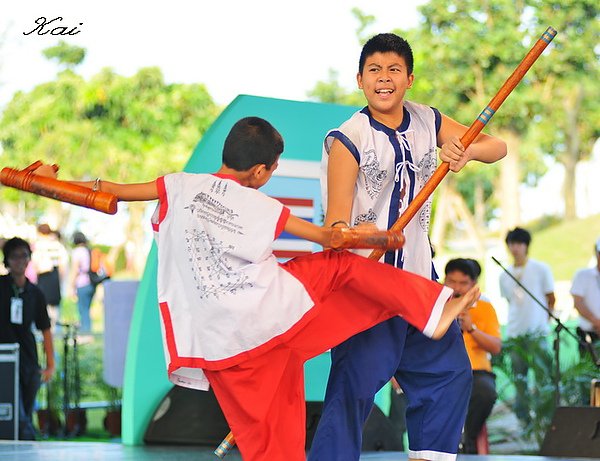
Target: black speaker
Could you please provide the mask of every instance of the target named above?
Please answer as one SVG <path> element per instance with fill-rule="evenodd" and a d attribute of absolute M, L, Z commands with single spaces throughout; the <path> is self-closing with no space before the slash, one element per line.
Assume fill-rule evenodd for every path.
<path fill-rule="evenodd" d="M 306 401 L 306 441 L 305 446 L 306 450 L 310 449 L 318 424 L 322 414 L 323 402 L 319 401 Z"/>
<path fill-rule="evenodd" d="M 174 386 L 162 400 L 155 411 L 144 436 L 144 442 L 148 444 L 172 444 L 217 446 L 229 432 L 229 427 L 212 390 L 202 391 Z M 375 404 L 365 424 L 363 435 L 363 451 L 402 451 L 402 437 L 378 406 Z M 306 450 L 310 448 L 319 421 L 322 413 L 323 403 L 319 401 L 307 401 L 306 406 Z"/>
<path fill-rule="evenodd" d="M 166 395 L 158 406 L 149 424 L 144 436 L 144 442 L 148 444 L 177 444 L 218 446 L 229 431 L 229 427 L 212 390 L 202 391 L 175 386 Z"/>
<path fill-rule="evenodd" d="M 600 407 L 557 407 L 550 426 L 545 436 L 540 452 L 541 456 L 586 457 L 594 458 L 600 456 Z"/>

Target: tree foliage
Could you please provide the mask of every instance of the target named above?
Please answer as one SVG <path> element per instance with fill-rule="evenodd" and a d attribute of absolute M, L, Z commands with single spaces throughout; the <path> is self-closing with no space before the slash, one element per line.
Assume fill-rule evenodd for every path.
<path fill-rule="evenodd" d="M 488 103 L 549 24 L 559 31 L 557 37 L 526 75 L 495 115 L 485 131 L 511 139 L 513 152 L 508 153 L 520 168 L 511 173 L 519 176 L 518 181 L 532 185 L 546 172 L 546 157 L 554 157 L 574 173 L 574 164 L 590 154 L 594 142 L 600 134 L 598 80 L 598 40 L 599 36 L 598 3 L 592 0 L 432 0 L 418 8 L 423 20 L 415 29 L 394 31 L 411 42 L 415 59 L 415 83 L 406 98 L 434 106 L 468 126 Z M 500 166 L 472 164 L 462 172 L 457 185 L 472 210 L 476 207 L 476 190 L 482 191 L 489 217 L 498 203 L 498 192 L 505 192 L 498 186 Z M 317 98 L 327 96 L 327 102 L 346 103 L 353 93 L 345 92 L 331 76 L 329 82 L 319 82 L 311 95 Z M 357 38 L 363 43 L 366 27 L 374 22 L 372 17 L 355 9 L 354 13 L 359 23 Z M 574 195 L 574 180 L 564 185 L 567 216 L 574 206 L 574 198 L 569 200 L 568 194 Z"/>
<path fill-rule="evenodd" d="M 202 84 L 166 84 L 159 68 L 143 68 L 131 77 L 123 77 L 107 67 L 87 81 L 71 70 L 60 71 L 55 80 L 38 85 L 31 92 L 18 92 L 6 107 L 0 120 L 0 141 L 3 147 L 3 164 L 22 168 L 38 159 L 61 165 L 60 177 L 72 179 L 87 179 L 99 176 L 125 182 L 148 181 L 162 174 L 180 169 L 189 156 L 194 145 L 215 119 L 219 110 Z M 3 199 L 14 199 L 23 194 L 15 194 L 10 188 L 2 188 Z M 47 200 L 40 202 L 28 197 L 27 206 L 33 208 L 46 206 Z"/>
<path fill-rule="evenodd" d="M 563 186 L 566 218 L 575 218 L 575 169 L 578 162 L 589 157 L 595 142 L 600 135 L 600 94 L 598 83 L 600 76 L 600 23 L 599 19 L 600 4 L 593 0 L 529 0 L 530 7 L 535 11 L 531 22 L 538 28 L 542 28 L 544 24 L 550 24 L 559 31 L 555 41 L 552 58 L 544 62 L 541 67 L 548 77 L 547 91 L 540 95 L 543 99 L 544 110 L 540 112 L 538 122 L 535 126 L 535 140 L 544 152 L 552 156 L 565 167 L 565 182 Z"/>
<path fill-rule="evenodd" d="M 73 67 L 79 65 L 84 60 L 86 53 L 85 49 L 74 45 L 70 45 L 64 41 L 62 39 L 57 45 L 43 50 L 43 55 L 48 59 L 55 59 L 59 63 L 67 67 Z"/>

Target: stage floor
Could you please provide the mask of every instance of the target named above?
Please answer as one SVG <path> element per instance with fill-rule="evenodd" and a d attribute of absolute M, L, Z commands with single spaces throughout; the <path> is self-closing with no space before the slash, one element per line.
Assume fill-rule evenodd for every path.
<path fill-rule="evenodd" d="M 164 460 L 173 461 L 214 461 L 218 460 L 210 448 L 202 447 L 174 446 L 125 446 L 119 443 L 81 442 L 20 442 L 0 441 L 0 461 L 79 461 L 83 460 L 98 461 L 160 461 Z M 485 456 L 473 455 L 459 455 L 457 460 L 472 461 L 544 461 L 573 460 L 573 458 L 562 458 L 534 456 L 511 456 L 502 454 Z M 408 459 L 406 453 L 388 452 L 363 453 L 360 460 L 393 461 L 402 461 Z M 229 461 L 242 461 L 238 451 L 234 450 L 225 459 Z M 592 458 L 576 458 L 581 461 L 592 461 Z"/>

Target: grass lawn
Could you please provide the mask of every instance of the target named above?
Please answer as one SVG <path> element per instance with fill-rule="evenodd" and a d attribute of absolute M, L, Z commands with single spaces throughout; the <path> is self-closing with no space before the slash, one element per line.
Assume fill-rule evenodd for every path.
<path fill-rule="evenodd" d="M 593 246 L 595 242 L 600 236 L 600 213 L 588 218 L 566 222 L 561 222 L 541 230 L 532 232 L 532 242 L 530 250 L 531 257 L 550 264 L 555 280 L 571 280 L 578 269 L 587 267 L 594 256 Z"/>

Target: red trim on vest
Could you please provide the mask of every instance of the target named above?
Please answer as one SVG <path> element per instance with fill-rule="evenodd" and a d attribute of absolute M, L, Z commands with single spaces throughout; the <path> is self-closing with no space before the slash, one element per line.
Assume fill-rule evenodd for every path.
<path fill-rule="evenodd" d="M 166 191 L 164 175 L 156 180 L 159 198 L 159 211 L 158 222 L 153 224 L 153 230 L 158 232 L 160 224 L 164 221 L 168 210 L 168 200 Z"/>
<path fill-rule="evenodd" d="M 168 372 L 169 374 L 177 368 L 179 367 L 174 365 L 178 357 L 177 349 L 174 334 L 172 322 L 168 305 L 168 303 L 164 302 L 160 302 L 159 305 L 160 312 L 162 317 L 165 330 L 165 337 L 170 358 L 171 363 L 169 363 L 168 368 Z"/>
<path fill-rule="evenodd" d="M 219 178 L 224 179 L 228 179 L 233 181 L 239 184 L 241 184 L 239 180 L 234 176 L 229 174 L 217 173 L 213 173 L 212 175 Z"/>
<path fill-rule="evenodd" d="M 289 218 L 290 214 L 290 209 L 285 206 L 282 209 L 280 216 L 277 223 L 274 235 L 274 240 L 278 238 L 284 230 L 286 224 Z"/>

